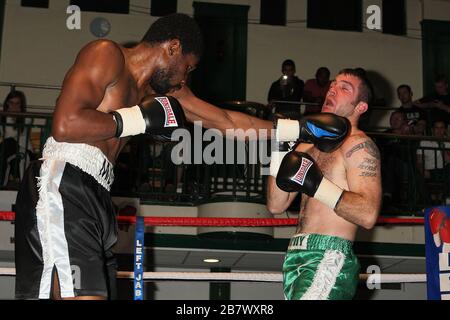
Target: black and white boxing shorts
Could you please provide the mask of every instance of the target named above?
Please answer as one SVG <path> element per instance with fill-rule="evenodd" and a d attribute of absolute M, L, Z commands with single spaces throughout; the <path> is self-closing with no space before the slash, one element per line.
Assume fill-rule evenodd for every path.
<path fill-rule="evenodd" d="M 86 144 L 56 142 L 51 136 L 45 144 L 42 160 L 31 163 L 23 178 L 16 202 L 15 243 L 16 285 L 16 299 L 50 299 L 53 288 L 53 279 L 56 273 L 59 279 L 60 297 L 65 298 L 80 296 L 100 296 L 112 298 L 115 294 L 115 276 L 117 267 L 111 250 L 117 239 L 117 223 L 109 191 L 114 178 L 113 173 L 113 166 L 100 149 Z"/>

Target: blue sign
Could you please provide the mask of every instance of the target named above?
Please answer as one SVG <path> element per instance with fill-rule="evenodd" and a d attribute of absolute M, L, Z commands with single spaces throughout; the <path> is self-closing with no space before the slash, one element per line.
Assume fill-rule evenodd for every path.
<path fill-rule="evenodd" d="M 426 254 L 427 286 L 427 295 L 429 300 L 450 300 L 450 206 L 444 206 L 426 209 L 424 217 Z"/>
<path fill-rule="evenodd" d="M 143 287 L 144 289 L 144 281 L 143 277 L 144 273 L 144 233 L 145 226 L 144 221 L 144 217 L 136 216 L 135 233 L 135 241 L 134 262 L 135 260 L 134 267 L 134 300 L 143 300 L 144 292 Z"/>

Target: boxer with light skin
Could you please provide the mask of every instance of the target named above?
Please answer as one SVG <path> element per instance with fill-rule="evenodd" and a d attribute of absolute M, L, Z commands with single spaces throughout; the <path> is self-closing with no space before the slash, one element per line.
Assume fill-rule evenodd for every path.
<path fill-rule="evenodd" d="M 381 193 L 380 154 L 374 142 L 358 129 L 358 122 L 362 114 L 367 111 L 370 92 L 366 79 L 352 69 L 346 69 L 341 71 L 331 85 L 322 108 L 322 112 L 328 112 L 347 118 L 351 126 L 350 134 L 340 147 L 331 153 L 323 153 L 311 144 L 299 144 L 294 151 L 287 154 L 268 180 L 267 207 L 274 214 L 283 213 L 291 204 L 299 192 L 302 193 L 299 221 L 296 233 L 290 243 L 283 267 L 285 298 L 290 299 L 352 299 L 355 292 L 359 274 L 359 263 L 353 252 L 352 247 L 358 227 L 369 229 L 375 225 L 380 208 Z"/>

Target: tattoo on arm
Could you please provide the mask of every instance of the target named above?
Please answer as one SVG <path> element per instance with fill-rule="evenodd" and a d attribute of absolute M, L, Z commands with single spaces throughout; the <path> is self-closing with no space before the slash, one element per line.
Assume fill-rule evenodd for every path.
<path fill-rule="evenodd" d="M 371 177 L 376 177 L 377 175 L 378 165 L 377 160 L 376 160 L 369 158 L 364 158 L 363 162 L 357 167 L 363 171 L 360 174 L 360 176 Z"/>
<path fill-rule="evenodd" d="M 380 160 L 380 156 L 378 148 L 373 141 L 369 140 L 366 141 L 358 144 L 354 146 L 351 150 L 346 153 L 346 157 L 349 158 L 357 151 L 363 149 L 365 149 L 367 153 L 373 157 L 378 160 Z"/>

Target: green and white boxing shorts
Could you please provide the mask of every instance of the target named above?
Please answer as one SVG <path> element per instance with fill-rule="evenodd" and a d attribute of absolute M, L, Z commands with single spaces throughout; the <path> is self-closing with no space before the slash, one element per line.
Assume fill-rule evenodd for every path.
<path fill-rule="evenodd" d="M 360 266 L 359 262 L 352 249 L 352 242 L 342 238 L 331 236 L 316 234 L 297 234 L 291 239 L 283 265 L 283 285 L 285 298 L 289 300 L 349 300 L 353 298 L 358 284 Z"/>

